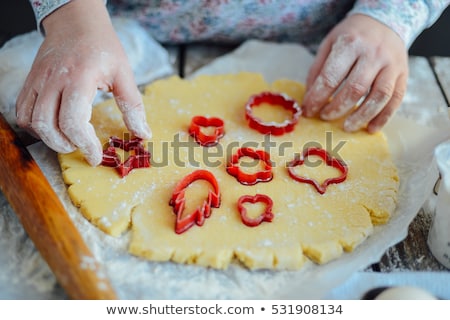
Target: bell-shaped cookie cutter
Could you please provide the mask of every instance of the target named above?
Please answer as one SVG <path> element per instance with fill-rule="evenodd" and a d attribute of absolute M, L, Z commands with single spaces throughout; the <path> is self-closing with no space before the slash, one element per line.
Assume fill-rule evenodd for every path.
<path fill-rule="evenodd" d="M 346 180 L 348 171 L 348 167 L 343 161 L 333 157 L 324 149 L 320 148 L 311 147 L 304 150 L 303 154 L 297 157 L 293 160 L 287 163 L 287 167 L 290 177 L 299 182 L 308 183 L 314 186 L 317 191 L 321 194 L 325 194 L 328 185 L 333 184 L 340 183 Z M 321 184 L 316 180 L 311 178 L 300 176 L 293 169 L 297 166 L 303 165 L 307 156 L 315 156 L 319 156 L 325 162 L 327 166 L 330 166 L 340 171 L 342 173 L 337 177 L 329 178 L 324 180 Z"/>

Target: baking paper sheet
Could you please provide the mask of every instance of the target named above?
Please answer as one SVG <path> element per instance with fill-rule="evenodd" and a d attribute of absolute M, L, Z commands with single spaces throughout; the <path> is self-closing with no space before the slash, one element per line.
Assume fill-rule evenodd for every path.
<path fill-rule="evenodd" d="M 112 283 L 120 298 L 127 299 L 320 299 L 326 297 L 332 289 L 346 281 L 355 273 L 378 261 L 387 249 L 406 237 L 409 225 L 431 192 L 437 178 L 437 170 L 433 160 L 433 151 L 435 146 L 449 137 L 450 127 L 446 106 L 439 103 L 434 104 L 429 101 L 416 101 L 414 87 L 423 83 L 410 83 L 410 87 L 401 109 L 384 130 L 386 134 L 399 171 L 401 181 L 398 207 L 388 225 L 376 227 L 373 234 L 352 253 L 346 253 L 337 260 L 322 266 L 309 263 L 301 270 L 296 272 L 264 271 L 250 271 L 236 265 L 231 266 L 227 271 L 221 271 L 171 263 L 157 263 L 141 260 L 126 253 L 128 235 L 118 238 L 113 238 L 105 235 L 87 222 L 70 202 L 61 175 L 55 153 L 40 143 L 32 146 L 30 150 L 64 204 L 95 256 L 106 268 Z M 196 73 L 228 73 L 242 70 L 260 72 L 269 80 L 285 77 L 300 81 L 305 81 L 305 76 L 312 59 L 311 55 L 300 46 L 275 44 L 256 41 L 249 41 L 233 52 L 217 60 Z M 54 286 L 42 286 L 54 282 L 50 275 L 50 280 L 30 284 L 35 287 L 41 286 L 38 290 L 43 297 L 62 297 L 54 291 Z M 15 284 L 16 288 L 20 286 L 20 282 Z M 422 108 L 428 102 L 427 108 Z"/>

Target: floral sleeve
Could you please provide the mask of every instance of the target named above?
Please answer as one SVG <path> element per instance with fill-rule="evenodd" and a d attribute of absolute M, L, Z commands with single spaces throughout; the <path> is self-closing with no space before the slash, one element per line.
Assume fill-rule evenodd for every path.
<path fill-rule="evenodd" d="M 431 26 L 438 18 L 443 11 L 450 3 L 448 0 L 420 0 L 422 1 L 412 0 L 407 1 L 401 0 L 360 0 L 356 2 L 354 7 L 349 14 L 361 13 L 369 16 L 383 23 L 391 28 L 401 37 L 408 48 L 419 34 L 426 28 Z"/>
<path fill-rule="evenodd" d="M 72 0 L 29 0 L 34 12 L 36 19 L 37 26 L 40 31 L 43 32 L 41 28 L 41 23 L 44 18 L 57 9 L 67 3 L 71 1 Z"/>
<path fill-rule="evenodd" d="M 42 20 L 54 11 L 59 8 L 65 4 L 69 3 L 72 0 L 29 0 L 34 12 L 36 20 L 38 30 L 43 33 L 44 31 L 41 24 Z M 106 0 L 103 1 L 106 3 Z"/>

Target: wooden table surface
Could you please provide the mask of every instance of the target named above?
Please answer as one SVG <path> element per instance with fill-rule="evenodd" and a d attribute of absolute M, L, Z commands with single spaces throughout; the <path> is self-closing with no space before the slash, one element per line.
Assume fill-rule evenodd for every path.
<path fill-rule="evenodd" d="M 427 238 L 432 219 L 431 213 L 421 209 L 410 225 L 407 237 L 401 242 L 388 249 L 380 261 L 367 269 L 377 272 L 386 272 L 406 270 L 411 271 L 449 271 L 437 261 L 431 253 L 427 244 Z M 414 90 L 414 95 L 419 100 L 445 107 L 449 107 L 450 95 L 450 57 L 434 57 L 430 58 L 411 56 L 410 61 L 409 90 Z M 174 68 L 182 76 L 187 77 L 199 68 L 207 64 L 216 58 L 233 50 L 233 46 L 209 45 L 194 45 L 168 48 Z M 450 108 L 447 108 L 449 117 L 450 117 Z M 417 79 L 421 81 L 411 81 Z"/>

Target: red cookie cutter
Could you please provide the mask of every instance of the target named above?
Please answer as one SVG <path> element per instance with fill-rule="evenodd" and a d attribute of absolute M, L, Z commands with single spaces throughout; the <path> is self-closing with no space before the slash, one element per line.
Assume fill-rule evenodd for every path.
<path fill-rule="evenodd" d="M 211 207 L 219 208 L 220 204 L 220 191 L 218 183 L 214 175 L 210 171 L 199 169 L 187 175 L 176 185 L 169 203 L 169 205 L 173 207 L 173 211 L 176 215 L 175 232 L 179 234 L 183 233 L 195 224 L 202 226 L 206 218 L 208 218 L 211 214 Z M 202 206 L 198 208 L 193 212 L 183 217 L 183 213 L 185 205 L 185 189 L 196 180 L 207 180 L 212 186 L 214 190 L 209 190 L 207 199 L 204 202 Z"/>
<path fill-rule="evenodd" d="M 320 194 L 325 194 L 328 184 L 333 184 L 340 183 L 346 180 L 348 169 L 347 165 L 345 163 L 338 159 L 331 157 L 327 151 L 323 149 L 319 148 L 307 148 L 300 157 L 297 157 L 293 160 L 288 163 L 287 166 L 289 174 L 293 179 L 300 182 L 312 184 Z M 319 156 L 325 161 L 326 165 L 333 167 L 337 169 L 341 172 L 341 176 L 325 179 L 321 185 L 314 179 L 309 178 L 300 176 L 293 171 L 296 166 L 303 165 L 306 157 L 310 156 L 312 155 Z"/>
<path fill-rule="evenodd" d="M 279 94 L 268 92 L 263 92 L 259 94 L 251 96 L 245 107 L 245 116 L 250 127 L 258 131 L 263 134 L 283 135 L 285 133 L 293 131 L 294 127 L 297 123 L 302 113 L 302 110 L 296 101 L 283 94 Z M 292 112 L 292 117 L 280 123 L 276 122 L 266 122 L 259 118 L 253 115 L 253 108 L 265 103 L 272 105 L 279 105 Z"/>
<path fill-rule="evenodd" d="M 247 195 L 241 196 L 238 201 L 238 208 L 241 218 L 242 222 L 246 225 L 250 227 L 254 227 L 260 225 L 263 221 L 270 222 L 273 220 L 274 216 L 272 211 L 273 203 L 272 199 L 268 196 L 263 194 L 256 194 L 255 196 Z M 247 214 L 247 210 L 244 206 L 245 203 L 250 203 L 255 204 L 253 203 L 260 202 L 266 204 L 265 210 L 258 216 L 254 218 L 250 218 Z"/>
<path fill-rule="evenodd" d="M 246 185 L 253 185 L 259 182 L 267 182 L 273 179 L 272 169 L 272 164 L 270 160 L 270 155 L 266 152 L 262 150 L 255 150 L 251 148 L 247 147 L 243 147 L 238 149 L 236 153 L 232 155 L 230 160 L 227 165 L 226 169 L 229 174 L 235 177 L 241 184 Z M 253 173 L 246 173 L 241 170 L 239 163 L 240 158 L 245 156 L 250 157 L 256 160 L 260 160 L 263 162 L 264 166 L 263 170 Z"/>
<path fill-rule="evenodd" d="M 202 116 L 196 116 L 192 118 L 191 123 L 189 129 L 189 133 L 196 141 L 196 142 L 202 146 L 208 147 L 213 146 L 217 144 L 220 138 L 224 137 L 224 122 L 222 119 L 214 117 L 209 118 Z M 210 135 L 204 134 L 200 128 L 215 127 L 214 133 Z"/>
<path fill-rule="evenodd" d="M 129 140 L 126 140 L 115 137 L 110 137 L 109 142 L 109 146 L 103 152 L 103 156 L 101 164 L 105 166 L 116 168 L 119 174 L 122 178 L 126 176 L 132 170 L 136 168 L 143 168 L 150 167 L 150 160 L 151 156 L 150 152 L 146 151 L 142 143 L 142 139 L 138 138 L 134 138 Z M 122 162 L 119 156 L 116 151 L 116 148 L 119 148 L 131 153 L 125 162 Z"/>

